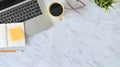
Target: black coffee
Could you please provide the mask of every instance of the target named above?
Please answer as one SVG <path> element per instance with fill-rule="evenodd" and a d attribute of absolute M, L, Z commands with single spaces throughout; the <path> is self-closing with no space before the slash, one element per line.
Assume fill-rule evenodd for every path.
<path fill-rule="evenodd" d="M 62 8 L 61 4 L 57 3 L 55 3 L 51 5 L 49 9 L 50 13 L 54 16 L 60 16 L 63 12 L 63 6 Z"/>

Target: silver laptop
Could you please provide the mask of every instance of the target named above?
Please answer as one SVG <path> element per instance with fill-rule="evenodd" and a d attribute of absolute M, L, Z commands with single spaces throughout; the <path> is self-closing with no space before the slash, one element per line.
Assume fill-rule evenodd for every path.
<path fill-rule="evenodd" d="M 45 2 L 44 4 L 43 0 L 0 0 L 0 23 L 12 23 L 25 22 L 25 28 L 26 34 L 27 36 L 31 36 L 32 35 L 40 32 L 41 31 L 48 29 L 53 26 L 51 19 L 47 10 L 45 6 Z"/>

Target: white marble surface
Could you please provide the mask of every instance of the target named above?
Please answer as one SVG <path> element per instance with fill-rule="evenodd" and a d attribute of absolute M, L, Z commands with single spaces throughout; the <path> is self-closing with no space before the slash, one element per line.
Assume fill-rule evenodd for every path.
<path fill-rule="evenodd" d="M 56 25 L 52 28 L 48 30 L 35 35 L 35 36 L 29 38 L 28 42 L 29 42 L 28 46 L 19 48 L 16 49 L 23 49 L 24 51 L 23 53 L 7 54 L 1 54 L 0 57 L 0 67 L 120 67 L 120 4 L 116 4 L 114 5 L 116 9 L 115 10 L 111 9 L 112 10 L 108 13 L 105 12 L 104 9 L 102 9 L 97 6 L 92 2 L 89 2 L 89 0 L 84 0 L 84 1 L 87 5 L 86 7 L 79 10 L 81 14 L 77 14 L 75 11 L 69 10 L 65 10 L 64 17 L 63 15 L 63 19 L 61 22 L 57 20 L 53 20 L 55 24 Z M 47 4 L 51 1 L 45 0 Z M 61 0 L 62 2 L 65 0 Z M 50 0 L 52 1 L 54 0 Z"/>

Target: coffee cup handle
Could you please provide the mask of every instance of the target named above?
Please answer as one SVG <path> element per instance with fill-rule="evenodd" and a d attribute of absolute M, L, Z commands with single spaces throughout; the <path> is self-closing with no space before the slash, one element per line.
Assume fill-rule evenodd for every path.
<path fill-rule="evenodd" d="M 63 18 L 61 14 L 59 17 L 58 17 L 61 22 Z"/>

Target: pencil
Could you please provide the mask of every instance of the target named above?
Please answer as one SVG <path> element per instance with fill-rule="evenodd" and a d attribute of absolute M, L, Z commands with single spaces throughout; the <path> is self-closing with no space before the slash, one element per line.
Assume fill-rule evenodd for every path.
<path fill-rule="evenodd" d="M 0 53 L 19 53 L 23 52 L 23 50 L 0 50 Z"/>

